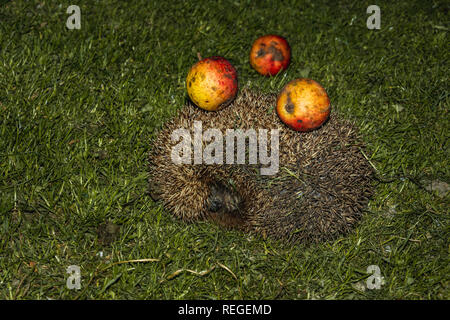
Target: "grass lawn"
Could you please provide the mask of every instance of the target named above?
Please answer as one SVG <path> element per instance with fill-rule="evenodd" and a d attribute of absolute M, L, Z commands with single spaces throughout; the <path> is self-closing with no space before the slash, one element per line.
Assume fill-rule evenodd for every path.
<path fill-rule="evenodd" d="M 450 299 L 448 186 L 450 182 L 449 151 L 449 6 L 447 1 L 375 1 L 381 10 L 381 30 L 369 30 L 366 25 L 368 2 L 360 1 L 285 1 L 272 1 L 259 5 L 254 1 L 42 1 L 2 1 L 0 9 L 0 299 Z M 376 193 L 362 219 L 353 232 L 334 241 L 313 245 L 288 245 L 256 236 L 225 230 L 208 223 L 186 224 L 174 219 L 147 195 L 147 155 L 157 130 L 186 103 L 185 77 L 191 65 L 197 61 L 197 51 L 204 57 L 218 55 L 227 58 L 237 68 L 241 90 L 245 86 L 265 92 L 278 92 L 288 81 L 303 76 L 317 80 L 326 88 L 335 111 L 356 122 L 370 151 L 369 158 L 381 181 L 374 181 Z M 275 77 L 263 78 L 249 66 L 248 55 L 253 39 L 268 33 L 282 34 L 291 44 L 293 60 L 288 70 Z M 379 290 L 366 288 L 367 268 L 370 264 L 378 266 L 384 280 Z M 81 30 L 70 30 L 66 27 L 67 7 L 72 4 L 80 5 Z M 69 290 L 66 285 L 69 265 L 80 266 L 81 290 Z M 113 229 L 116 225 L 121 227 L 110 239 L 103 237 L 105 229 Z"/>

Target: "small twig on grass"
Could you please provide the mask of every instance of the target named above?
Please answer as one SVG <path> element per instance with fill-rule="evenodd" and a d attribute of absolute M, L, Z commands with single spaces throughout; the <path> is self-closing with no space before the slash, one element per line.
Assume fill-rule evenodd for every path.
<path fill-rule="evenodd" d="M 375 171 L 376 172 L 378 173 L 378 171 L 374 164 L 373 164 L 364 152 L 362 148 L 360 148 L 360 151 L 364 157 L 372 167 Z"/>
<path fill-rule="evenodd" d="M 374 177 L 374 179 L 381 183 L 392 183 L 400 180 L 401 181 L 406 180 L 406 179 L 410 181 L 420 189 L 432 195 L 433 195 L 433 192 L 432 192 L 425 187 L 424 188 L 423 184 L 418 181 L 417 178 L 409 175 L 396 175 L 392 177 L 382 177 L 381 175 L 377 174 Z"/>
<path fill-rule="evenodd" d="M 14 295 L 14 300 L 17 299 L 19 292 L 20 289 L 25 279 L 27 278 L 28 274 L 25 274 L 22 278 L 17 287 Z"/>
<path fill-rule="evenodd" d="M 198 276 L 204 276 L 210 273 L 211 272 L 218 266 L 222 268 L 231 274 L 235 280 L 238 280 L 237 276 L 226 266 L 220 263 L 216 263 L 218 264 L 212 266 L 210 269 L 201 271 L 200 272 L 188 269 L 179 269 L 172 273 L 164 279 L 161 280 L 160 283 L 164 282 L 164 281 L 173 279 L 179 275 L 184 272 L 188 272 Z"/>
<path fill-rule="evenodd" d="M 374 169 L 376 174 L 374 175 L 374 179 L 380 182 L 381 183 L 390 183 L 395 182 L 399 180 L 403 180 L 407 179 L 417 186 L 419 188 L 425 191 L 430 194 L 434 194 L 433 193 L 425 187 L 422 183 L 418 181 L 418 178 L 410 175 L 397 175 L 390 177 L 386 177 L 381 175 L 381 174 L 370 160 L 365 154 L 361 148 L 360 150 L 361 152 L 366 159 L 369 163 Z"/>
<path fill-rule="evenodd" d="M 106 270 L 106 269 L 115 265 L 127 263 L 134 263 L 151 262 L 159 262 L 160 260 L 161 259 L 151 258 L 146 258 L 144 259 L 136 259 L 132 260 L 120 261 L 110 264 L 105 268 L 102 270 Z"/>
<path fill-rule="evenodd" d="M 198 276 L 204 276 L 208 274 L 215 269 L 216 266 L 212 266 L 210 269 L 198 272 L 193 270 L 187 269 L 181 269 L 177 270 L 168 276 L 167 277 L 167 278 L 160 281 L 160 283 L 164 282 L 166 280 L 170 280 L 176 277 L 183 272 L 188 272 Z"/>
<path fill-rule="evenodd" d="M 278 299 L 281 295 L 283 292 L 285 288 L 284 289 L 284 285 L 277 277 L 276 279 L 280 285 L 280 287 L 278 293 L 275 295 L 274 300 Z"/>
<path fill-rule="evenodd" d="M 164 279 L 161 280 L 160 283 L 173 279 L 179 275 L 184 272 L 188 272 L 198 276 L 203 276 L 207 275 L 211 272 L 218 266 L 225 270 L 232 275 L 232 276 L 238 283 L 238 287 L 239 293 L 242 300 L 242 293 L 241 288 L 239 284 L 237 276 L 231 271 L 231 269 L 224 265 L 218 262 L 218 263 L 210 268 L 210 269 L 199 272 L 193 270 L 187 269 L 181 269 L 177 270 L 168 276 Z"/>
<path fill-rule="evenodd" d="M 218 263 L 219 266 L 227 271 L 233 276 L 235 280 L 238 280 L 235 274 L 226 266 L 220 263 Z"/>
<path fill-rule="evenodd" d="M 421 243 L 421 240 L 415 239 L 410 239 L 402 237 L 400 237 L 398 236 L 399 239 L 404 240 L 410 241 L 412 242 Z"/>

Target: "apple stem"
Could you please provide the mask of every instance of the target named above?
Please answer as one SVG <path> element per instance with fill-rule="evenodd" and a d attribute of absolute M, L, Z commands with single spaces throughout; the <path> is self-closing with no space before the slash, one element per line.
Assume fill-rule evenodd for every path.
<path fill-rule="evenodd" d="M 197 52 L 197 56 L 199 61 L 203 60 L 202 59 L 202 57 L 200 53 L 201 52 Z"/>

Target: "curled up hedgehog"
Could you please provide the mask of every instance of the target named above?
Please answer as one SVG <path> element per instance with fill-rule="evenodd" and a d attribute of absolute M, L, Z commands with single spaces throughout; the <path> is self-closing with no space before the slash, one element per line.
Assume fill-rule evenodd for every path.
<path fill-rule="evenodd" d="M 154 200 L 162 202 L 167 211 L 186 222 L 208 220 L 223 226 L 261 234 L 270 238 L 298 242 L 315 242 L 333 239 L 348 232 L 360 218 L 372 193 L 371 181 L 372 169 L 361 151 L 364 147 L 353 125 L 333 112 L 322 128 L 309 132 L 299 132 L 291 130 L 282 123 L 273 108 L 277 102 L 274 94 L 261 94 L 244 89 L 235 101 L 228 106 L 216 112 L 205 112 L 189 102 L 176 117 L 165 124 L 153 141 L 149 155 L 149 193 Z M 233 151 L 237 152 L 238 142 L 225 146 L 227 131 L 231 129 L 249 133 L 251 129 L 260 134 L 258 140 L 248 138 L 248 147 L 244 155 L 245 161 L 233 158 Z M 254 160 L 249 153 L 256 143 L 263 141 L 272 153 L 278 151 L 278 158 L 272 163 Z M 224 141 L 213 141 L 222 145 L 211 154 L 216 161 L 203 161 L 201 150 L 205 151 L 213 140 L 208 134 L 215 131 L 216 136 L 221 133 Z M 278 139 L 274 139 L 273 129 L 278 129 Z M 188 143 L 180 147 L 181 140 Z M 199 129 L 204 133 L 198 138 Z M 259 149 L 260 160 L 263 152 Z M 173 154 L 184 155 L 177 158 Z M 271 152 L 267 150 L 266 159 Z"/>

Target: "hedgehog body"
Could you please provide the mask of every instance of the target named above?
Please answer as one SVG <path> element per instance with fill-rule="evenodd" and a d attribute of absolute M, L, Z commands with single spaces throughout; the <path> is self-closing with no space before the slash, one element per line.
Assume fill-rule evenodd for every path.
<path fill-rule="evenodd" d="M 276 96 L 260 94 L 244 89 L 231 105 L 217 112 L 205 112 L 189 103 L 180 112 L 177 117 L 166 123 L 153 142 L 149 157 L 150 183 L 149 191 L 153 199 L 162 201 L 166 209 L 175 216 L 187 222 L 209 220 L 226 227 L 236 228 L 248 232 L 255 232 L 274 238 L 305 242 L 329 240 L 348 232 L 359 219 L 372 193 L 371 182 L 372 169 L 360 150 L 363 146 L 352 124 L 333 113 L 324 126 L 312 132 L 300 133 L 287 128 L 279 119 L 274 109 Z M 204 129 L 215 128 L 225 133 L 227 129 L 279 129 L 279 171 L 274 175 L 260 175 L 261 164 L 177 164 L 172 161 L 171 152 L 176 142 L 172 141 L 171 134 L 179 128 L 187 129 L 194 134 L 194 121 L 201 121 Z"/>

